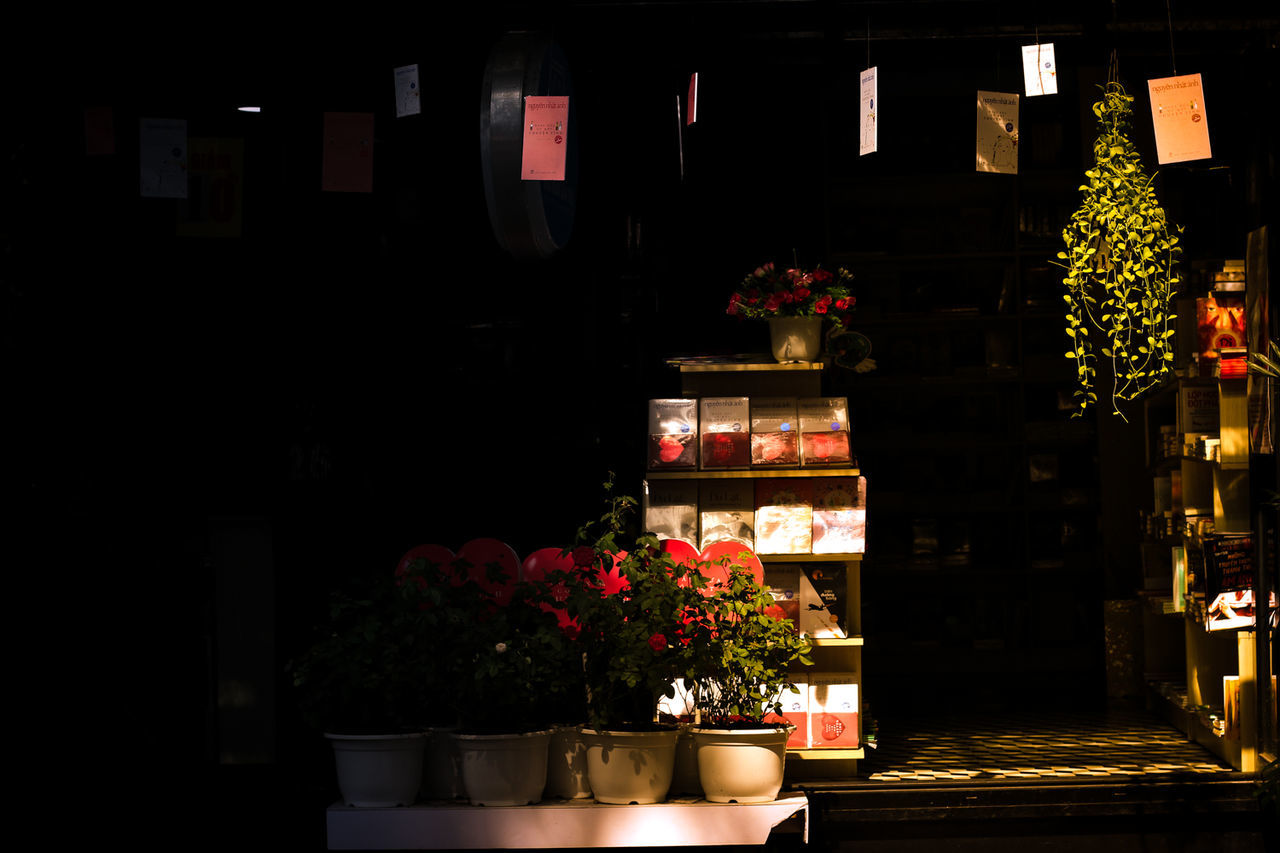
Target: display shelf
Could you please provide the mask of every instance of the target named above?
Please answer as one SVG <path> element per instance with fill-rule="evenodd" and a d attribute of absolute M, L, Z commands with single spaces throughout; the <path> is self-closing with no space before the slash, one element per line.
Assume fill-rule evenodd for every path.
<path fill-rule="evenodd" d="M 838 468 L 756 469 L 717 470 L 697 471 L 688 470 L 680 471 L 648 471 L 645 475 L 647 479 L 660 480 L 752 479 L 789 478 L 853 477 L 860 475 L 860 470 L 855 467 Z"/>
<path fill-rule="evenodd" d="M 484 807 L 447 803 L 391 808 L 357 808 L 334 804 L 326 812 L 328 848 L 353 850 L 468 849 L 543 849 L 736 845 L 765 845 L 774 831 L 799 833 L 804 843 L 808 841 L 808 800 L 802 794 L 757 804 L 720 804 L 692 798 L 676 798 L 660 804 L 634 805 L 607 805 L 588 800 L 553 800 L 521 807 Z"/>
<path fill-rule="evenodd" d="M 667 364 L 688 373 L 722 373 L 763 372 L 772 373 L 819 372 L 825 369 L 825 361 L 779 363 L 766 354 L 747 354 L 738 356 L 678 357 L 666 359 Z"/>
<path fill-rule="evenodd" d="M 815 554 L 756 554 L 765 565 L 773 563 L 818 562 L 860 562 L 863 558 L 863 553 L 849 553 Z"/>

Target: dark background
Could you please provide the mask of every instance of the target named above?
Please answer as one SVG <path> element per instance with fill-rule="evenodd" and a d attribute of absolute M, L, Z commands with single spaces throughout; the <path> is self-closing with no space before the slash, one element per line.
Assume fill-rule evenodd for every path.
<path fill-rule="evenodd" d="M 306 643 L 329 589 L 389 571 L 406 548 L 429 541 L 455 548 L 477 535 L 504 538 L 520 553 L 565 542 L 599 508 L 600 482 L 614 470 L 624 493 L 639 494 L 645 400 L 680 390 L 666 355 L 764 350 L 763 330 L 723 316 L 727 292 L 758 262 L 849 263 L 900 240 L 908 253 L 922 233 L 947 246 L 973 239 L 956 194 L 972 190 L 972 91 L 1022 91 L 1019 47 L 1038 38 L 1056 43 L 1060 95 L 1023 100 L 1024 164 L 1065 214 L 1094 132 L 1089 108 L 1113 47 L 1135 104 L 1135 140 L 1155 170 L 1145 79 L 1173 74 L 1165 3 L 1018 4 L 962 1 L 909 3 L 642 3 L 472 4 L 449 12 L 375 7 L 265 22 L 249 10 L 167 10 L 154 16 L 16 17 L 10 34 L 33 50 L 7 54 L 3 172 L 4 332 L 11 517 L 11 610 L 32 628 L 18 634 L 16 673 L 34 716 L 72 733 L 71 754 L 90 761 L 79 790 L 103 796 L 118 779 L 108 759 L 123 759 L 139 778 L 231 805 L 261 802 L 242 792 L 258 785 L 318 810 L 328 793 L 323 754 L 298 723 L 280 666 Z M 1273 219 L 1277 22 L 1247 17 L 1254 3 L 1173 3 L 1176 72 L 1203 72 L 1215 158 L 1160 170 L 1161 199 L 1186 232 L 1187 261 L 1242 257 L 1246 231 Z M 477 132 L 480 84 L 489 50 L 506 29 L 545 29 L 564 48 L 574 75 L 580 178 L 576 225 L 565 252 L 528 263 L 504 256 L 491 232 L 484 203 Z M 189 135 L 244 139 L 244 234 L 238 239 L 175 238 L 175 202 L 138 198 L 138 119 L 185 118 Z M 1071 606 L 1129 595 L 1139 581 L 1128 536 L 1148 487 L 1133 481 L 1135 432 L 1104 420 L 1081 458 L 1094 494 L 1096 570 L 1075 581 Z M 374 193 L 320 192 L 321 122 L 325 110 L 375 113 Z M 919 677 L 906 662 L 880 674 L 886 689 L 867 697 L 885 713 L 919 702 L 966 701 L 965 678 Z M 869 59 L 882 73 L 880 153 L 856 157 L 857 74 Z M 1036 693 L 1034 706 L 1103 702 L 1100 657 L 1061 693 Z M 391 69 L 418 63 L 425 113 L 395 119 Z M 85 155 L 84 109 L 112 108 L 116 153 Z M 693 70 L 701 74 L 700 122 L 678 138 L 673 106 Z M 870 320 L 908 298 L 869 286 L 858 307 Z M 906 410 L 904 432 L 955 410 L 955 391 L 938 406 Z M 870 481 L 899 472 L 900 457 L 862 453 Z M 919 372 L 899 371 L 900 391 L 936 401 L 936 386 L 910 384 Z M 907 234 L 908 211 L 948 211 Z M 909 593 L 926 610 L 940 606 L 925 584 Z M 879 348 L 882 385 L 892 385 L 895 363 Z M 107 745 L 109 730 L 131 735 L 129 746 Z M 245 101 L 264 107 L 258 116 L 233 111 Z"/>

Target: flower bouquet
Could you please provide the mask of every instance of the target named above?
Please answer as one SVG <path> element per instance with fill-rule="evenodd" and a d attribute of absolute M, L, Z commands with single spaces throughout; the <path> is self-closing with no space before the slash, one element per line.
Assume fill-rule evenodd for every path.
<path fill-rule="evenodd" d="M 818 267 L 810 271 L 794 268 L 781 271 L 770 261 L 758 267 L 746 277 L 730 297 L 726 314 L 743 319 L 766 319 L 796 317 L 815 317 L 829 319 L 845 328 L 849 324 L 856 299 L 849 289 L 854 276 L 846 269 L 840 267 L 834 272 Z"/>

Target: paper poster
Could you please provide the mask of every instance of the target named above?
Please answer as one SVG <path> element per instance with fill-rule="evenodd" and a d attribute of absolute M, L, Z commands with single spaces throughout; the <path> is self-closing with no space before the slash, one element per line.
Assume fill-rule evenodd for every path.
<path fill-rule="evenodd" d="M 998 93 L 979 90 L 977 95 L 976 152 L 976 170 L 982 172 L 1018 174 L 1018 127 L 1019 95 L 1015 93 Z"/>
<path fill-rule="evenodd" d="M 1197 74 L 1154 79 L 1148 81 L 1158 163 L 1163 164 L 1211 158 L 1211 151 L 1201 76 Z"/>
<path fill-rule="evenodd" d="M 243 159 L 244 141 L 239 138 L 190 138 L 189 143 L 188 193 L 186 201 L 179 203 L 177 231 L 178 236 L 211 237 L 241 237 L 243 181 Z"/>
<path fill-rule="evenodd" d="M 419 91 L 419 81 L 418 66 L 415 64 L 394 69 L 395 96 L 396 102 L 396 118 L 419 114 L 421 110 Z"/>
<path fill-rule="evenodd" d="M 698 73 L 691 74 L 688 88 L 686 122 L 686 126 L 691 125 L 697 121 L 697 105 Z"/>
<path fill-rule="evenodd" d="M 143 118 L 140 122 L 140 193 L 142 197 L 163 198 L 187 198 L 187 124 L 185 120 L 168 120 Z"/>
<path fill-rule="evenodd" d="M 1053 44 L 1023 45 L 1022 52 L 1025 92 L 1028 97 L 1057 93 L 1055 60 Z"/>
<path fill-rule="evenodd" d="M 372 192 L 373 162 L 373 139 L 374 117 L 372 113 L 347 113 L 325 112 L 324 117 L 324 144 L 322 170 L 322 190 L 337 192 Z"/>
<path fill-rule="evenodd" d="M 525 129 L 523 145 L 521 174 L 523 180 L 542 180 L 563 181 L 565 177 L 567 126 L 569 103 L 569 96 L 525 96 Z"/>
<path fill-rule="evenodd" d="M 860 76 L 859 155 L 865 155 L 877 151 L 878 140 L 877 127 L 877 67 L 872 67 L 863 71 Z"/>

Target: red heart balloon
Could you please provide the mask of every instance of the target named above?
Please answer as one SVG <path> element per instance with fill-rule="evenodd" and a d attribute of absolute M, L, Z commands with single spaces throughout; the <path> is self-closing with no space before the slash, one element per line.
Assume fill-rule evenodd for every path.
<path fill-rule="evenodd" d="M 527 556 L 521 565 L 519 576 L 521 580 L 532 581 L 542 580 L 550 573 L 557 571 L 573 572 L 576 568 L 573 559 L 568 555 L 562 555 L 561 549 L 552 547 L 535 550 Z"/>
<path fill-rule="evenodd" d="M 718 564 L 725 560 L 726 565 L 716 565 L 711 568 L 714 573 L 706 568 L 703 573 L 713 582 L 727 583 L 729 575 L 728 566 L 740 566 L 749 570 L 758 583 L 764 584 L 764 567 L 758 556 L 748 547 L 740 543 L 725 541 L 711 544 L 700 553 L 700 560 Z"/>
<path fill-rule="evenodd" d="M 602 586 L 602 595 L 611 595 L 621 592 L 629 587 L 629 581 L 621 571 L 620 565 L 627 555 L 626 551 L 619 551 L 613 558 L 613 566 L 608 569 L 601 567 L 597 572 L 597 577 Z"/>
<path fill-rule="evenodd" d="M 515 551 L 507 544 L 492 538 L 477 538 L 466 543 L 459 549 L 458 558 L 469 563 L 468 576 L 490 595 L 498 605 L 504 606 L 510 602 L 519 572 L 520 561 Z M 490 564 L 496 564 L 500 570 L 498 579 L 490 579 Z"/>
<path fill-rule="evenodd" d="M 659 543 L 662 551 L 670 555 L 677 564 L 687 564 L 697 561 L 699 557 L 698 552 L 694 546 L 683 540 L 673 539 L 662 539 Z"/>
<path fill-rule="evenodd" d="M 431 544 L 417 546 L 407 551 L 397 563 L 395 571 L 396 577 L 401 577 L 407 573 L 411 564 L 418 559 L 422 559 L 435 566 L 437 571 L 447 574 L 453 574 L 452 566 L 455 556 L 451 550 L 443 546 Z"/>

